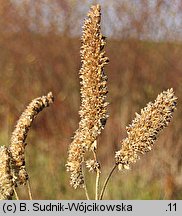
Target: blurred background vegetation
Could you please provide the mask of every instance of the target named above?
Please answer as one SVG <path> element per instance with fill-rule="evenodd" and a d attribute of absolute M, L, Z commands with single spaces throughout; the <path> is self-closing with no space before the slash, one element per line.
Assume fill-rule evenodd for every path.
<path fill-rule="evenodd" d="M 91 4 L 100 2 L 102 9 L 102 31 L 107 38 L 106 52 L 110 60 L 109 64 L 105 69 L 108 76 L 108 90 L 109 112 L 110 116 L 107 122 L 106 127 L 98 141 L 98 152 L 100 161 L 102 165 L 102 175 L 105 177 L 114 162 L 114 152 L 120 148 L 120 142 L 126 135 L 125 127 L 130 123 L 134 116 L 135 112 L 139 112 L 149 101 L 153 101 L 160 92 L 169 88 L 173 87 L 178 98 L 178 106 L 173 119 L 168 128 L 162 132 L 153 150 L 140 160 L 130 171 L 122 173 L 115 173 L 110 183 L 104 199 L 182 199 L 182 109 L 181 105 L 182 93 L 182 0 L 130 0 L 101 1 L 67 0 L 0 0 L 0 132 L 0 145 L 8 145 L 12 131 L 21 113 L 31 100 L 52 91 L 55 97 L 55 101 L 53 105 L 39 114 L 33 125 L 28 136 L 26 151 L 27 169 L 30 177 L 34 199 L 86 199 L 82 190 L 73 190 L 69 184 L 69 177 L 65 170 L 65 165 L 67 154 L 67 149 L 78 126 L 79 118 L 78 113 L 80 102 L 78 73 L 80 66 L 80 58 L 79 53 L 80 45 L 81 27 Z M 20 198 L 28 199 L 26 188 L 22 187 L 19 190 Z M 87 178 L 90 193 L 94 187 L 93 182 L 93 176 Z"/>

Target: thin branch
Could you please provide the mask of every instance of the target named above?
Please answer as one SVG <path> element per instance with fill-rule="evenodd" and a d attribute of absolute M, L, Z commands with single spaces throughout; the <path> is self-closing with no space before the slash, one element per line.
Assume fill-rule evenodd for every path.
<path fill-rule="evenodd" d="M 16 200 L 19 200 L 19 198 L 15 187 L 13 185 L 13 189 L 15 196 Z"/>
<path fill-rule="evenodd" d="M 99 194 L 99 184 L 100 180 L 99 182 L 100 178 L 100 172 L 99 168 L 97 168 L 96 175 L 96 185 L 95 196 L 95 200 L 98 200 Z"/>
<path fill-rule="evenodd" d="M 105 190 L 107 186 L 108 182 L 112 175 L 117 166 L 118 165 L 114 165 L 114 166 L 111 170 L 108 176 L 105 181 L 100 194 L 99 199 L 100 200 L 102 200 Z"/>
<path fill-rule="evenodd" d="M 92 151 L 93 153 L 94 158 L 95 162 L 96 179 L 96 183 L 95 194 L 95 200 L 98 200 L 99 194 L 99 184 L 100 180 L 99 182 L 100 178 L 100 166 L 97 159 L 96 148 L 97 150 L 97 140 L 95 140 Z"/>
<path fill-rule="evenodd" d="M 32 196 L 31 189 L 30 182 L 31 181 L 27 180 L 27 184 L 28 192 L 30 200 L 32 200 Z"/>
<path fill-rule="evenodd" d="M 88 191 L 86 186 L 85 183 L 83 187 L 84 189 L 87 200 L 90 200 L 88 193 Z"/>
<path fill-rule="evenodd" d="M 99 196 L 99 192 L 100 174 L 101 173 L 100 170 L 100 164 L 98 163 L 97 156 L 97 151 L 96 153 L 97 147 L 97 140 L 95 140 L 92 147 L 92 151 L 94 158 L 94 162 L 95 160 L 94 165 L 95 163 L 94 168 L 95 173 L 96 171 L 96 175 L 95 190 L 95 200 L 98 200 Z"/>
<path fill-rule="evenodd" d="M 83 186 L 83 190 L 84 189 L 87 200 L 90 200 L 87 188 L 85 181 L 85 175 L 83 169 L 83 164 L 82 167 L 82 173 L 84 182 Z"/>

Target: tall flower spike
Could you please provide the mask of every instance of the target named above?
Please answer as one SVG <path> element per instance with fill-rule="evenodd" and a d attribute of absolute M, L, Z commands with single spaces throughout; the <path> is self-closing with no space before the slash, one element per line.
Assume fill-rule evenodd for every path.
<path fill-rule="evenodd" d="M 80 92 L 81 96 L 81 104 L 79 113 L 80 117 L 79 127 L 76 132 L 68 151 L 67 171 L 71 172 L 71 179 L 70 184 L 75 188 L 80 185 L 80 186 L 84 184 L 81 168 L 84 157 L 85 151 L 89 150 L 93 147 L 92 145 L 97 138 L 101 131 L 104 127 L 108 118 L 107 109 L 108 102 L 106 102 L 107 88 L 107 77 L 104 71 L 104 66 L 109 62 L 108 58 L 104 56 L 106 54 L 103 50 L 105 43 L 105 37 L 101 34 L 100 25 L 101 17 L 100 6 L 96 5 L 92 6 L 87 18 L 84 23 L 83 30 L 81 52 L 80 50 L 81 57 L 81 61 L 82 65 L 79 73 L 81 81 L 81 88 Z"/>
<path fill-rule="evenodd" d="M 27 107 L 20 117 L 12 134 L 11 138 L 10 147 L 9 147 L 11 155 L 11 161 L 13 173 L 13 181 L 17 184 L 26 184 L 27 178 L 28 180 L 28 175 L 25 168 L 25 149 L 26 143 L 25 143 L 27 135 L 33 121 L 36 117 L 40 111 L 41 111 L 46 107 L 48 107 L 52 102 L 53 104 L 53 98 L 52 91 L 45 96 L 40 97 L 33 100 Z"/>
<path fill-rule="evenodd" d="M 0 148 L 0 200 L 7 200 L 12 198 L 13 192 L 13 184 L 12 177 L 10 171 L 10 157 L 9 152 L 7 148 L 8 147 L 2 146 Z"/>
<path fill-rule="evenodd" d="M 127 131 L 128 137 L 123 140 L 121 144 L 121 148 L 115 155 L 116 162 L 119 170 L 128 169 L 130 168 L 130 164 L 134 163 L 140 158 L 139 154 L 144 154 L 152 149 L 154 143 L 157 138 L 158 133 L 167 126 L 171 119 L 174 111 L 176 107 L 177 98 L 174 94 L 173 89 L 168 89 L 167 91 L 163 91 L 162 93 L 158 95 L 154 103 L 150 102 L 145 108 L 141 110 L 141 115 L 136 113 L 136 117 L 133 121 L 132 124 L 127 127 Z"/>

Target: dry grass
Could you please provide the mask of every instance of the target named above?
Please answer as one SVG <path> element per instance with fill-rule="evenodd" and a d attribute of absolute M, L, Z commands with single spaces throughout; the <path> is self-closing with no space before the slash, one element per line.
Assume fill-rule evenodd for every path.
<path fill-rule="evenodd" d="M 105 39 L 100 30 L 100 21 L 101 17 L 100 10 L 100 6 L 97 5 L 92 7 L 85 22 L 82 39 L 81 55 L 82 65 L 80 70 L 81 86 L 80 94 L 81 92 L 80 120 L 79 127 L 75 135 L 68 151 L 67 169 L 71 174 L 71 185 L 75 188 L 82 186 L 85 190 L 87 199 L 95 193 L 95 199 L 102 199 L 107 185 L 118 165 L 119 170 L 128 169 L 131 163 L 135 163 L 141 153 L 143 154 L 151 149 L 157 137 L 159 131 L 166 127 L 170 121 L 175 108 L 177 99 L 172 89 L 165 91 L 158 95 L 154 103 L 149 103 L 146 108 L 141 110 L 141 115 L 137 114 L 135 119 L 127 129 L 128 137 L 123 140 L 120 151 L 116 152 L 114 165 L 103 183 L 101 180 L 101 175 L 103 172 L 101 168 L 101 164 L 98 159 L 100 155 L 97 153 L 103 149 L 98 145 L 100 149 L 97 149 L 97 143 L 100 141 L 98 136 L 104 128 L 108 117 L 107 108 L 108 102 L 106 102 L 107 88 L 107 77 L 103 69 L 108 60 L 103 50 L 105 43 Z M 6 160 L 3 155 L 1 164 L 5 164 L 5 169 L 1 173 L 2 180 L 5 171 L 5 179 L 8 183 L 9 187 L 5 189 L 1 185 L 1 199 L 11 199 L 13 188 L 17 199 L 18 197 L 15 188 L 21 184 L 27 184 L 28 176 L 25 166 L 25 142 L 27 134 L 33 120 L 36 116 L 43 108 L 48 106 L 53 101 L 51 93 L 47 95 L 33 100 L 21 116 L 13 133 L 10 145 Z M 85 167 L 91 172 L 96 172 L 95 188 L 90 191 L 86 186 L 87 182 L 85 173 L 92 179 L 87 171 L 82 172 Z M 132 100 L 128 96 L 129 89 L 125 83 L 123 83 L 124 87 L 122 98 L 124 100 L 123 104 L 126 105 L 126 109 L 131 107 L 130 104 Z M 128 73 L 124 80 L 135 90 L 136 86 L 132 84 L 133 75 L 128 65 Z M 174 183 L 173 176 L 170 170 L 166 183 L 168 189 L 173 188 Z M 131 58 L 135 59 L 137 63 L 132 70 L 138 73 L 138 53 L 132 53 Z M 28 55 L 26 59 L 29 63 L 35 62 L 36 58 L 32 55 Z M 166 190 L 166 197 L 171 197 L 175 189 Z M 149 95 L 153 93 L 148 86 L 143 93 Z M 58 94 L 58 104 L 60 99 L 64 101 L 66 96 Z M 180 167 L 180 161 L 171 159 L 172 163 L 179 162 L 176 167 Z M 140 96 L 136 94 L 132 99 L 139 100 Z M 11 72 L 13 65 L 9 65 L 7 69 Z M 124 114 L 123 119 L 128 122 L 127 116 Z M 133 110 L 131 109 L 127 114 L 129 117 Z M 32 199 L 29 186 L 29 198 Z M 50 76 L 48 68 L 45 72 Z M 166 161 L 166 166 L 169 166 L 170 162 Z M 139 83 L 141 77 L 136 77 Z M 137 45 L 137 52 L 141 50 Z M 135 45 L 135 39 L 131 42 Z M 54 129 L 57 126 L 54 121 Z M 115 140 L 112 146 L 116 145 Z M 117 89 L 115 92 L 117 99 Z M 56 165 L 59 165 L 54 163 L 54 170 Z M 111 129 L 109 132 L 113 132 Z"/>

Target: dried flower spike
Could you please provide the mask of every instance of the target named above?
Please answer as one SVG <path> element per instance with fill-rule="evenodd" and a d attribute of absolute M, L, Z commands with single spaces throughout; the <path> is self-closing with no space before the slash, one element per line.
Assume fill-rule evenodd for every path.
<path fill-rule="evenodd" d="M 0 149 L 0 200 L 7 200 L 12 198 L 13 192 L 13 184 L 12 177 L 10 171 L 10 155 L 8 150 L 7 147 L 3 146 L 1 146 Z"/>
<path fill-rule="evenodd" d="M 84 23 L 83 30 L 81 52 L 80 50 L 82 66 L 79 73 L 81 81 L 81 88 L 80 92 L 81 96 L 81 104 L 79 113 L 80 117 L 79 127 L 75 134 L 73 141 L 70 145 L 68 153 L 67 171 L 71 172 L 71 180 L 70 182 L 73 187 L 76 188 L 84 183 L 83 178 L 81 166 L 84 159 L 85 151 L 90 150 L 94 142 L 97 138 L 101 131 L 104 127 L 108 118 L 107 109 L 108 102 L 106 102 L 107 88 L 107 77 L 103 70 L 105 65 L 108 63 L 108 58 L 104 56 L 106 54 L 103 50 L 105 43 L 105 37 L 101 33 L 100 27 L 101 15 L 100 10 L 101 10 L 99 5 L 95 5 L 97 6 L 92 6 L 87 18 Z"/>
<path fill-rule="evenodd" d="M 157 138 L 157 136 L 161 130 L 167 126 L 171 119 L 176 106 L 177 99 L 174 94 L 173 89 L 169 89 L 165 91 L 158 95 L 156 100 L 152 103 L 150 102 L 145 108 L 141 110 L 141 115 L 136 113 L 136 117 L 133 121 L 132 124 L 127 127 L 127 131 L 128 137 L 123 140 L 121 144 L 121 148 L 115 155 L 116 163 L 118 166 L 119 170 L 128 169 L 130 168 L 130 164 L 136 162 L 140 158 L 139 154 L 144 154 L 152 149 L 154 143 Z"/>
<path fill-rule="evenodd" d="M 84 143 L 86 149 L 89 149 L 93 143 L 97 138 L 101 131 L 104 127 L 107 119 L 108 118 L 107 109 L 108 102 L 106 102 L 107 88 L 107 77 L 103 70 L 105 65 L 108 63 L 108 58 L 104 56 L 105 54 L 103 50 L 105 43 L 104 38 L 100 31 L 100 22 L 101 18 L 100 7 L 101 6 L 98 5 L 91 7 L 91 11 L 88 14 L 88 19 L 86 19 L 83 28 L 82 45 L 81 50 L 81 54 L 82 66 L 80 71 L 81 85 L 81 92 L 80 90 L 81 98 L 81 105 L 79 113 L 81 121 L 79 122 L 80 133 L 83 133 Z"/>
<path fill-rule="evenodd" d="M 92 159 L 90 159 L 86 161 L 86 167 L 88 168 L 89 172 L 95 172 L 100 169 L 100 164 L 96 161 Z"/>
<path fill-rule="evenodd" d="M 27 135 L 33 121 L 36 117 L 38 113 L 44 109 L 44 108 L 49 106 L 53 101 L 53 96 L 51 92 L 46 96 L 43 96 L 35 99 L 30 103 L 20 117 L 12 134 L 11 138 L 10 147 L 9 147 L 11 155 L 11 161 L 13 173 L 13 181 L 17 184 L 26 184 L 27 178 L 28 180 L 28 175 L 25 168 L 25 149 L 26 143 L 25 143 Z"/>

